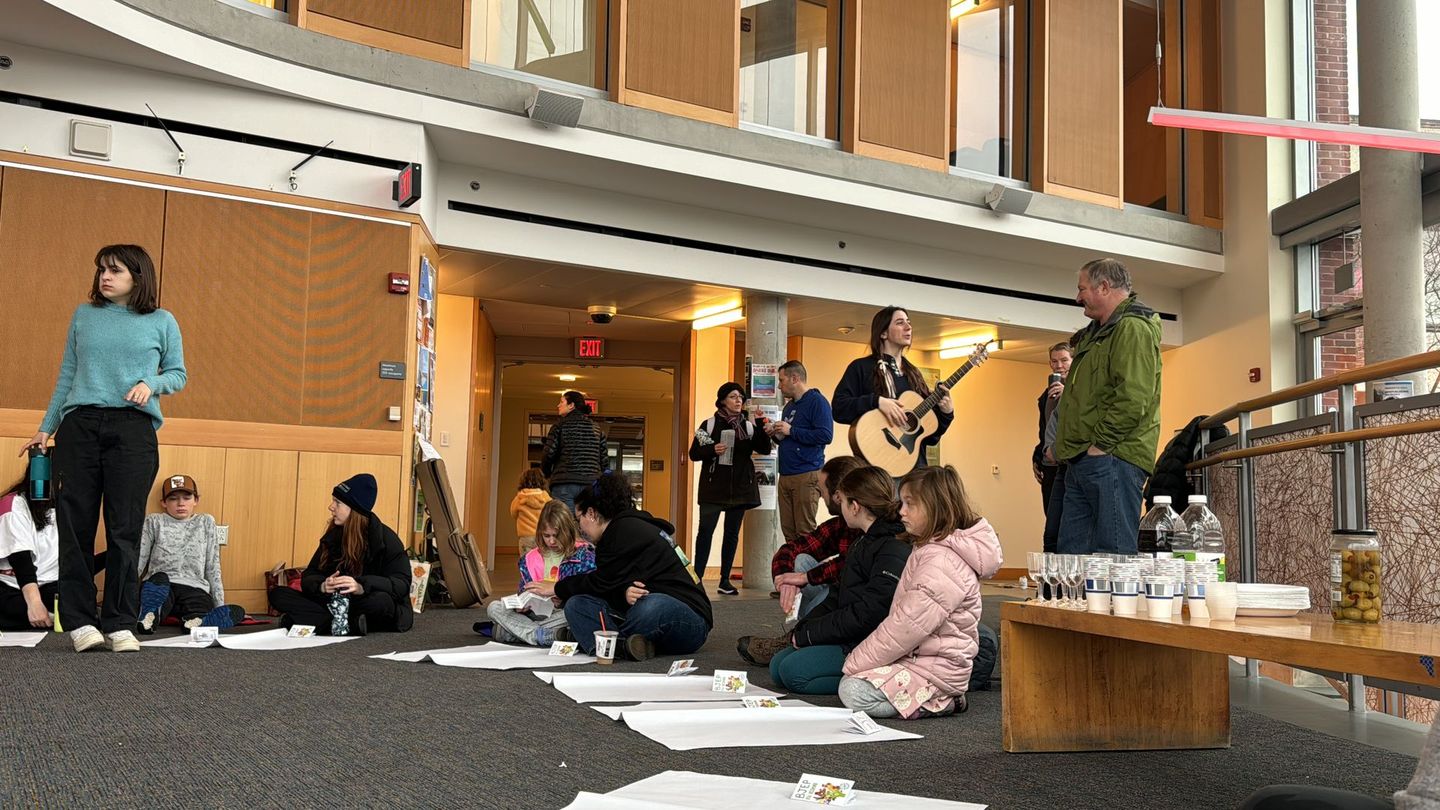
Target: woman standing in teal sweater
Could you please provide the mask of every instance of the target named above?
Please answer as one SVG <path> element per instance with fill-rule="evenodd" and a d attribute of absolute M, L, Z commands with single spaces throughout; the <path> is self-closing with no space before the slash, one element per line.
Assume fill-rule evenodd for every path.
<path fill-rule="evenodd" d="M 96 253 L 96 268 L 88 303 L 79 305 L 72 316 L 57 384 L 39 431 L 25 447 L 45 448 L 53 433 L 55 440 L 53 466 L 59 546 L 59 583 L 60 618 L 78 652 L 104 645 L 115 651 L 139 651 L 134 633 L 139 602 L 138 547 L 149 491 L 159 468 L 156 431 L 163 422 L 158 396 L 178 392 L 187 382 L 180 331 L 172 314 L 157 307 L 158 285 L 154 264 L 145 249 L 134 245 L 110 245 Z M 93 564 L 94 541 L 103 499 L 108 547 L 103 607 L 97 614 Z"/>

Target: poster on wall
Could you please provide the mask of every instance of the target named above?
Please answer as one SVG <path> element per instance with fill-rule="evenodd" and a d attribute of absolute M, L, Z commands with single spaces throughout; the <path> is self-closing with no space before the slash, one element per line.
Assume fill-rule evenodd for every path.
<path fill-rule="evenodd" d="M 433 268 L 426 257 L 422 256 L 421 261 L 420 277 L 418 288 L 418 299 L 426 301 L 434 301 L 434 277 Z"/>
<path fill-rule="evenodd" d="M 428 513 L 418 488 L 415 472 L 423 457 L 421 445 L 428 443 L 432 435 L 434 398 L 436 333 L 435 269 L 426 257 L 421 256 L 416 287 L 415 370 L 415 384 L 412 423 L 414 429 L 412 483 L 416 493 L 413 529 L 418 533 L 423 532 Z"/>
<path fill-rule="evenodd" d="M 773 510 L 777 508 L 777 455 L 753 456 L 753 462 L 756 472 L 756 478 L 759 489 L 760 504 L 758 508 L 762 510 Z"/>
<path fill-rule="evenodd" d="M 750 368 L 751 386 L 750 395 L 751 399 L 772 399 L 778 397 L 777 378 L 777 366 L 773 364 L 752 364 Z"/>

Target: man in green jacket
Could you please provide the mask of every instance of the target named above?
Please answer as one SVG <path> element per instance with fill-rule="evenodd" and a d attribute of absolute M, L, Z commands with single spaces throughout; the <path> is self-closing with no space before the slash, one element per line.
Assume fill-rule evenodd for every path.
<path fill-rule="evenodd" d="M 1160 361 L 1160 318 L 1134 295 L 1129 272 L 1120 262 L 1107 258 L 1090 261 L 1079 271 L 1077 299 L 1092 322 L 1072 338 L 1074 353 L 1066 390 L 1061 398 L 1054 456 L 1067 464 L 1064 495 L 1057 548 L 1061 554 L 1136 553 L 1143 483 L 1153 469 L 1159 435 Z"/>

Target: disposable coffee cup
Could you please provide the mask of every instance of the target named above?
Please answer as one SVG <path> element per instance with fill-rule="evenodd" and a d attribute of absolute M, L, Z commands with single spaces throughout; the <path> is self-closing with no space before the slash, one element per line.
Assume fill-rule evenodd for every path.
<path fill-rule="evenodd" d="M 1115 593 L 1111 595 L 1111 605 L 1114 615 L 1121 616 L 1134 616 L 1137 614 L 1139 597 L 1132 593 L 1128 594 Z"/>
<path fill-rule="evenodd" d="M 1154 619 L 1167 619 L 1172 617 L 1174 608 L 1175 601 L 1174 597 L 1168 596 L 1147 596 L 1146 600 L 1148 616 Z"/>
<path fill-rule="evenodd" d="M 1086 600 L 1088 612 L 1106 614 L 1111 613 L 1112 603 L 1112 595 L 1110 591 L 1106 590 L 1086 590 Z"/>
<path fill-rule="evenodd" d="M 1211 620 L 1234 621 L 1236 614 L 1238 595 L 1235 583 L 1215 582 L 1206 584 L 1206 606 Z"/>
<path fill-rule="evenodd" d="M 595 631 L 595 654 L 599 665 L 613 665 L 618 639 L 618 631 Z"/>

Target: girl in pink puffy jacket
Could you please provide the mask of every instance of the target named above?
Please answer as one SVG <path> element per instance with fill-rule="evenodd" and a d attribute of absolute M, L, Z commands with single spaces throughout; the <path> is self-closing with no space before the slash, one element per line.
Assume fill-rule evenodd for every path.
<path fill-rule="evenodd" d="M 847 707 L 880 718 L 916 719 L 964 711 L 972 662 L 979 648 L 978 626 L 981 615 L 980 579 L 993 575 L 1002 563 L 1001 545 L 991 525 L 972 510 L 957 472 L 949 465 L 916 469 L 900 480 L 901 520 L 914 549 L 904 569 L 887 618 L 846 658 L 838 695 Z"/>

